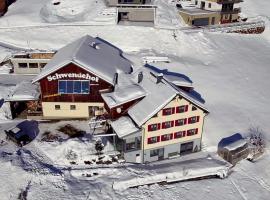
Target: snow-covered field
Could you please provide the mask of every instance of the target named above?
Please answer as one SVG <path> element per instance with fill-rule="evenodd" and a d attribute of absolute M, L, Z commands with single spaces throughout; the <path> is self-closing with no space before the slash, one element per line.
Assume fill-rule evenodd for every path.
<path fill-rule="evenodd" d="M 40 10 L 48 0 L 18 0 L 10 9 L 7 15 L 0 19 L 0 25 L 6 28 L 0 28 L 0 42 L 26 48 L 57 49 L 79 37 L 85 34 L 101 37 L 134 56 L 160 55 L 169 57 L 173 62 L 169 64 L 156 64 L 157 67 L 184 74 L 192 80 L 196 90 L 206 102 L 206 106 L 210 112 L 205 122 L 203 141 L 204 150 L 216 151 L 217 144 L 222 138 L 238 132 L 246 134 L 249 128 L 253 126 L 262 128 L 269 144 L 270 138 L 270 126 L 269 122 L 270 110 L 269 102 L 270 96 L 269 88 L 270 84 L 269 74 L 270 50 L 270 0 L 246 0 L 242 5 L 244 14 L 250 17 L 263 16 L 267 26 L 265 32 L 260 35 L 247 35 L 216 33 L 199 33 L 185 34 L 179 31 L 175 32 L 176 40 L 173 36 L 173 31 L 167 30 L 161 30 L 149 27 L 133 27 L 109 25 L 105 26 L 52 26 L 11 28 L 15 26 L 21 26 L 38 25 L 44 22 L 40 16 Z M 158 184 L 129 189 L 122 191 L 113 191 L 111 182 L 126 174 L 138 174 L 142 173 L 127 167 L 125 171 L 121 168 L 104 168 L 100 169 L 87 168 L 72 170 L 64 169 L 60 174 L 56 169 L 54 173 L 39 171 L 38 168 L 52 170 L 51 166 L 41 165 L 42 161 L 52 158 L 57 159 L 57 165 L 66 153 L 71 146 L 76 151 L 86 150 L 92 147 L 86 144 L 76 147 L 81 143 L 75 140 L 56 146 L 35 141 L 29 149 L 19 150 L 10 144 L 4 145 L 1 142 L 4 136 L 0 135 L 0 171 L 1 176 L 0 199 L 17 199 L 21 189 L 25 189 L 29 184 L 28 199 L 130 199 L 181 199 L 238 200 L 243 199 L 268 200 L 270 196 L 270 172 L 267 167 L 270 163 L 269 148 L 263 157 L 254 163 L 243 161 L 234 168 L 232 174 L 224 180 L 214 179 L 177 183 L 163 186 Z M 26 79 L 5 75 L 0 75 L 0 99 L 4 97 L 17 81 Z M 0 50 L 0 58 L 4 58 L 11 51 L 3 46 Z M 92 174 L 98 172 L 97 176 L 87 177 L 81 174 Z M 7 117 L 2 115 L 3 106 L 0 110 L 0 120 Z M 47 158 L 33 156 L 40 152 Z M 4 128 L 4 124 L 0 124 L 0 130 Z M 31 150 L 39 150 L 31 155 Z M 88 155 L 81 155 L 84 159 Z M 54 156 L 54 148 L 57 152 Z"/>

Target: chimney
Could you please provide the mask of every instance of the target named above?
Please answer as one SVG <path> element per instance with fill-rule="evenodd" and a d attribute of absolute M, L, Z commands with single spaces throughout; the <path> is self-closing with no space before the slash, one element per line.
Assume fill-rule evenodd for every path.
<path fill-rule="evenodd" d="M 163 73 L 159 73 L 156 77 L 156 84 L 160 83 L 162 81 L 163 77 Z"/>
<path fill-rule="evenodd" d="M 138 83 L 142 82 L 143 78 L 143 72 L 139 72 L 138 77 Z"/>
<path fill-rule="evenodd" d="M 115 73 L 114 78 L 113 82 L 114 80 L 114 86 L 118 84 L 118 73 Z"/>
<path fill-rule="evenodd" d="M 100 49 L 97 43 L 96 42 L 92 42 L 91 44 L 90 42 L 90 46 L 94 48 L 95 49 Z"/>

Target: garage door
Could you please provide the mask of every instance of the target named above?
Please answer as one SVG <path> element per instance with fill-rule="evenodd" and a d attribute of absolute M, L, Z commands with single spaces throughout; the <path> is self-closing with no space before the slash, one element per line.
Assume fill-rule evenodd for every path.
<path fill-rule="evenodd" d="M 204 26 L 209 25 L 209 18 L 198 18 L 200 19 L 195 19 L 192 21 L 192 25 L 197 26 Z"/>

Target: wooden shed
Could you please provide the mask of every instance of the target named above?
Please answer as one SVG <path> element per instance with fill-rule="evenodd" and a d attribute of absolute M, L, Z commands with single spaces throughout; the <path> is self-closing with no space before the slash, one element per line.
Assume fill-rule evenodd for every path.
<path fill-rule="evenodd" d="M 233 135 L 222 139 L 219 143 L 218 146 L 218 155 L 220 156 L 227 161 L 234 165 L 241 160 L 247 158 L 249 151 L 248 143 L 243 138 L 241 134 L 237 133 Z"/>

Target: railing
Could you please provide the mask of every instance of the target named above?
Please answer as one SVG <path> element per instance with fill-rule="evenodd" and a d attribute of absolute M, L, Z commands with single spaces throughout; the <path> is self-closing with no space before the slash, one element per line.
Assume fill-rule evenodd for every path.
<path fill-rule="evenodd" d="M 232 10 L 223 10 L 222 9 L 221 14 L 236 14 L 241 12 L 241 8 L 235 8 Z"/>

